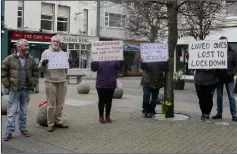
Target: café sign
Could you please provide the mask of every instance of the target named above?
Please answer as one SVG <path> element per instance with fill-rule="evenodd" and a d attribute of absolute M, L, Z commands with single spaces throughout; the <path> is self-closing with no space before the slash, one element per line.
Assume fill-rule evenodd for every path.
<path fill-rule="evenodd" d="M 27 39 L 25 40 L 32 41 L 46 42 L 50 42 L 51 40 L 51 36 L 52 38 L 53 34 L 49 34 L 37 33 L 32 33 L 20 32 L 16 32 L 12 31 L 10 35 L 11 39 L 12 40 Z"/>

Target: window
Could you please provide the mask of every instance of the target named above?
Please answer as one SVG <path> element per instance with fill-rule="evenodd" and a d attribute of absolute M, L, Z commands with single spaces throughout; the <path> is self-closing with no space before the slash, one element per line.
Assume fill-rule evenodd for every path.
<path fill-rule="evenodd" d="M 112 27 L 116 27 L 120 28 L 124 27 L 124 20 L 126 16 L 125 15 L 117 14 L 109 13 L 105 13 L 105 26 Z"/>
<path fill-rule="evenodd" d="M 69 32 L 69 26 L 70 8 L 67 6 L 60 6 L 59 4 L 58 8 L 58 12 L 57 23 L 57 31 L 64 32 Z"/>
<path fill-rule="evenodd" d="M 88 33 L 88 9 L 84 9 L 83 12 L 83 33 L 87 35 Z"/>
<path fill-rule="evenodd" d="M 90 57 L 91 45 L 89 44 L 68 44 L 69 57 L 70 61 L 71 59 L 70 68 L 72 68 L 89 69 L 90 67 Z"/>
<path fill-rule="evenodd" d="M 237 2 L 231 1 L 226 1 L 226 16 L 229 17 L 236 17 L 237 19 L 237 8 L 236 10 L 237 6 Z"/>
<path fill-rule="evenodd" d="M 23 19 L 24 11 L 24 2 L 22 1 L 18 1 L 18 6 L 17 21 L 17 27 L 19 28 L 23 28 L 23 23 L 24 17 Z"/>
<path fill-rule="evenodd" d="M 42 30 L 46 30 L 53 31 L 54 29 L 54 4 L 44 3 L 42 1 L 41 6 L 41 28 Z"/>

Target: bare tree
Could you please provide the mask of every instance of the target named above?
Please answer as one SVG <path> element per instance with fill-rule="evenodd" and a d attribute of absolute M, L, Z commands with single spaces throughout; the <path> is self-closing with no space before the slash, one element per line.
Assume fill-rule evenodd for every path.
<path fill-rule="evenodd" d="M 168 26 L 166 21 L 167 17 L 166 14 L 166 10 L 164 9 L 164 5 L 153 3 L 146 1 L 136 1 L 136 0 L 131 2 L 127 1 L 124 2 L 125 12 L 126 16 L 125 21 L 125 28 L 128 33 L 132 36 L 147 38 L 152 42 L 153 42 L 159 38 L 160 39 L 164 38 L 166 33 L 164 28 Z"/>
<path fill-rule="evenodd" d="M 223 21 L 223 14 L 225 14 L 225 6 L 223 1 L 214 1 L 216 0 L 211 1 L 207 0 L 209 1 L 188 1 L 180 8 L 179 12 L 181 13 L 181 18 L 179 19 L 184 19 L 180 22 L 181 26 L 184 31 L 188 32 L 190 36 L 194 37 L 197 40 L 203 40 L 210 34 L 211 30 L 217 30 L 222 27 L 224 26 Z"/>

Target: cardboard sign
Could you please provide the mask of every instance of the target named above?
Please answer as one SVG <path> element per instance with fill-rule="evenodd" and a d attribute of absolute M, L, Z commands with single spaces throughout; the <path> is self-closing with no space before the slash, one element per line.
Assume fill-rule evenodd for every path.
<path fill-rule="evenodd" d="M 213 40 L 211 41 L 199 41 L 191 42 L 189 45 L 189 55 L 188 68 L 191 69 L 227 69 L 227 53 L 228 45 L 227 40 Z"/>
<path fill-rule="evenodd" d="M 140 47 L 141 52 L 141 56 L 143 60 L 143 62 L 162 62 L 167 61 L 169 57 L 168 56 L 168 45 L 166 44 L 150 43 L 144 43 L 146 44 L 142 44 L 140 45 L 141 49 Z"/>
<path fill-rule="evenodd" d="M 49 61 L 48 65 L 48 69 L 68 69 L 69 67 L 69 61 L 68 63 L 69 54 L 66 52 L 49 52 L 47 56 Z"/>
<path fill-rule="evenodd" d="M 124 60 L 123 53 L 123 41 L 94 41 L 96 42 L 92 42 L 92 54 L 91 52 L 92 60 L 95 61 L 117 61 Z"/>

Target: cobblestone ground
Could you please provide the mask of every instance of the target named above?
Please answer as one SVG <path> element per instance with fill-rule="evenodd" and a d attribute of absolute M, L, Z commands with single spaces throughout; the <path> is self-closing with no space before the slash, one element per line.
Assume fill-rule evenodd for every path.
<path fill-rule="evenodd" d="M 141 117 L 140 107 L 141 105 L 141 96 L 135 96 L 125 95 L 123 100 L 113 100 L 113 108 L 112 115 L 113 123 L 102 125 L 98 123 L 98 117 L 97 104 L 93 103 L 81 106 L 77 105 L 65 105 L 64 112 L 65 122 L 69 124 L 70 129 L 57 129 L 54 133 L 49 133 L 45 127 L 36 127 L 35 124 L 38 103 L 46 97 L 43 91 L 43 85 L 41 85 L 41 92 L 38 94 L 32 94 L 28 110 L 28 129 L 32 134 L 32 138 L 25 138 L 16 133 L 13 140 L 7 142 L 3 142 L 3 152 L 12 152 L 15 150 L 30 152 L 75 152 L 82 153 L 86 152 L 91 153 L 144 153 L 150 152 L 155 153 L 205 153 L 237 153 L 237 124 L 230 121 L 229 112 L 227 106 L 225 109 L 226 115 L 224 121 L 229 123 L 229 126 L 217 125 L 213 122 L 209 123 L 196 122 L 199 115 L 199 109 L 197 104 L 185 102 L 180 102 L 176 104 L 176 109 L 180 112 L 187 113 L 191 116 L 190 120 L 175 122 L 160 121 L 153 119 L 145 119 Z M 68 90 L 67 99 L 73 99 L 78 101 L 78 104 L 84 100 L 96 102 L 97 98 L 96 92 L 93 90 L 87 95 L 79 95 L 76 91 L 76 87 L 69 86 Z M 3 123 L 2 130 L 5 130 L 5 116 L 2 116 Z M 127 108 L 126 113 L 118 110 L 122 108 Z M 195 100 L 197 103 L 197 98 L 189 98 Z M 178 101 L 182 101 L 181 97 Z M 157 108 L 159 112 L 159 105 Z"/>

